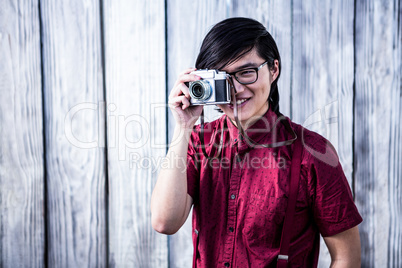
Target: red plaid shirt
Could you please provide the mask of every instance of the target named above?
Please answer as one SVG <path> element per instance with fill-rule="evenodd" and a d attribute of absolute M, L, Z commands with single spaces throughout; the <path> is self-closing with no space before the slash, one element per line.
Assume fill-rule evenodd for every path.
<path fill-rule="evenodd" d="M 220 157 L 208 162 L 202 154 L 200 138 L 200 126 L 195 127 L 189 144 L 187 173 L 188 181 L 188 192 L 194 200 L 193 217 L 193 238 L 196 267 L 275 267 L 280 244 L 283 223 L 287 204 L 289 185 L 289 178 L 293 145 L 283 146 L 275 148 L 256 148 L 238 137 L 237 129 L 226 115 L 215 121 L 205 125 L 205 136 L 206 150 L 209 156 L 217 154 L 220 141 L 220 129 L 224 128 L 223 147 Z M 302 157 L 301 175 L 291 239 L 289 260 L 292 267 L 313 267 L 317 262 L 319 247 L 319 232 L 325 237 L 334 235 L 358 225 L 362 220 L 353 201 L 350 189 L 335 151 L 330 143 L 320 135 L 305 129 L 286 118 L 291 127 L 302 140 L 304 146 Z M 273 111 L 269 110 L 263 117 L 247 130 L 248 136 L 254 141 L 261 144 L 287 140 L 293 138 Z"/>

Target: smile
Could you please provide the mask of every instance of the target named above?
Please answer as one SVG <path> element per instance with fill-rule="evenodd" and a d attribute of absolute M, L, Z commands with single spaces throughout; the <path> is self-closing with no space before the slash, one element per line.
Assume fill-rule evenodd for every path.
<path fill-rule="evenodd" d="M 239 105 L 243 103 L 249 99 L 241 99 L 236 101 L 237 105 Z"/>
<path fill-rule="evenodd" d="M 246 105 L 246 103 L 252 98 L 245 98 L 243 99 L 237 99 L 236 102 L 237 107 L 239 108 L 245 105 Z M 232 103 L 228 106 L 232 109 L 234 108 L 234 103 Z"/>

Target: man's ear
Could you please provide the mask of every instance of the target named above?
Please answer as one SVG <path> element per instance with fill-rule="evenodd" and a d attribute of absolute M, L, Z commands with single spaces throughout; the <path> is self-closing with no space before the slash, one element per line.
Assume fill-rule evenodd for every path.
<path fill-rule="evenodd" d="M 275 81 L 279 74 L 279 62 L 278 60 L 274 60 L 274 64 L 273 68 L 270 69 L 271 74 L 273 81 Z"/>

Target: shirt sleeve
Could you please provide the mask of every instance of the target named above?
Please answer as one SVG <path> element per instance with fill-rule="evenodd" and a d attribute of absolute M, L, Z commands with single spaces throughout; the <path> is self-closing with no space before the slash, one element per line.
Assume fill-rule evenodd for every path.
<path fill-rule="evenodd" d="M 198 135 L 196 129 L 195 127 L 190 137 L 187 154 L 187 190 L 188 194 L 192 197 L 194 202 L 195 202 L 196 198 L 196 193 L 198 192 L 199 178 L 199 162 L 197 150 L 199 142 Z"/>
<path fill-rule="evenodd" d="M 315 222 L 322 236 L 326 237 L 334 235 L 347 230 L 357 225 L 362 222 L 362 218 L 359 213 L 354 203 L 350 187 L 342 168 L 335 150 L 331 143 L 324 138 L 316 134 L 319 137 L 315 137 L 310 146 L 305 144 L 305 151 L 307 154 L 307 172 L 309 180 L 309 191 L 312 209 Z"/>

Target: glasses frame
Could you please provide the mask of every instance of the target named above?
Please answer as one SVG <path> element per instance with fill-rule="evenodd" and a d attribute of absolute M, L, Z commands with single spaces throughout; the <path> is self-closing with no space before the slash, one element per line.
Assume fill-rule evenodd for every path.
<path fill-rule="evenodd" d="M 229 73 L 227 74 L 230 75 L 232 78 L 233 76 L 236 80 L 236 81 L 243 85 L 247 85 L 255 83 L 258 79 L 258 71 L 269 62 L 267 61 L 266 61 L 259 66 L 257 67 L 250 67 L 239 70 L 235 72 Z M 236 75 L 236 74 L 240 72 L 241 72 L 247 70 L 254 70 L 256 73 L 256 79 L 252 82 L 244 83 L 239 81 Z"/>

